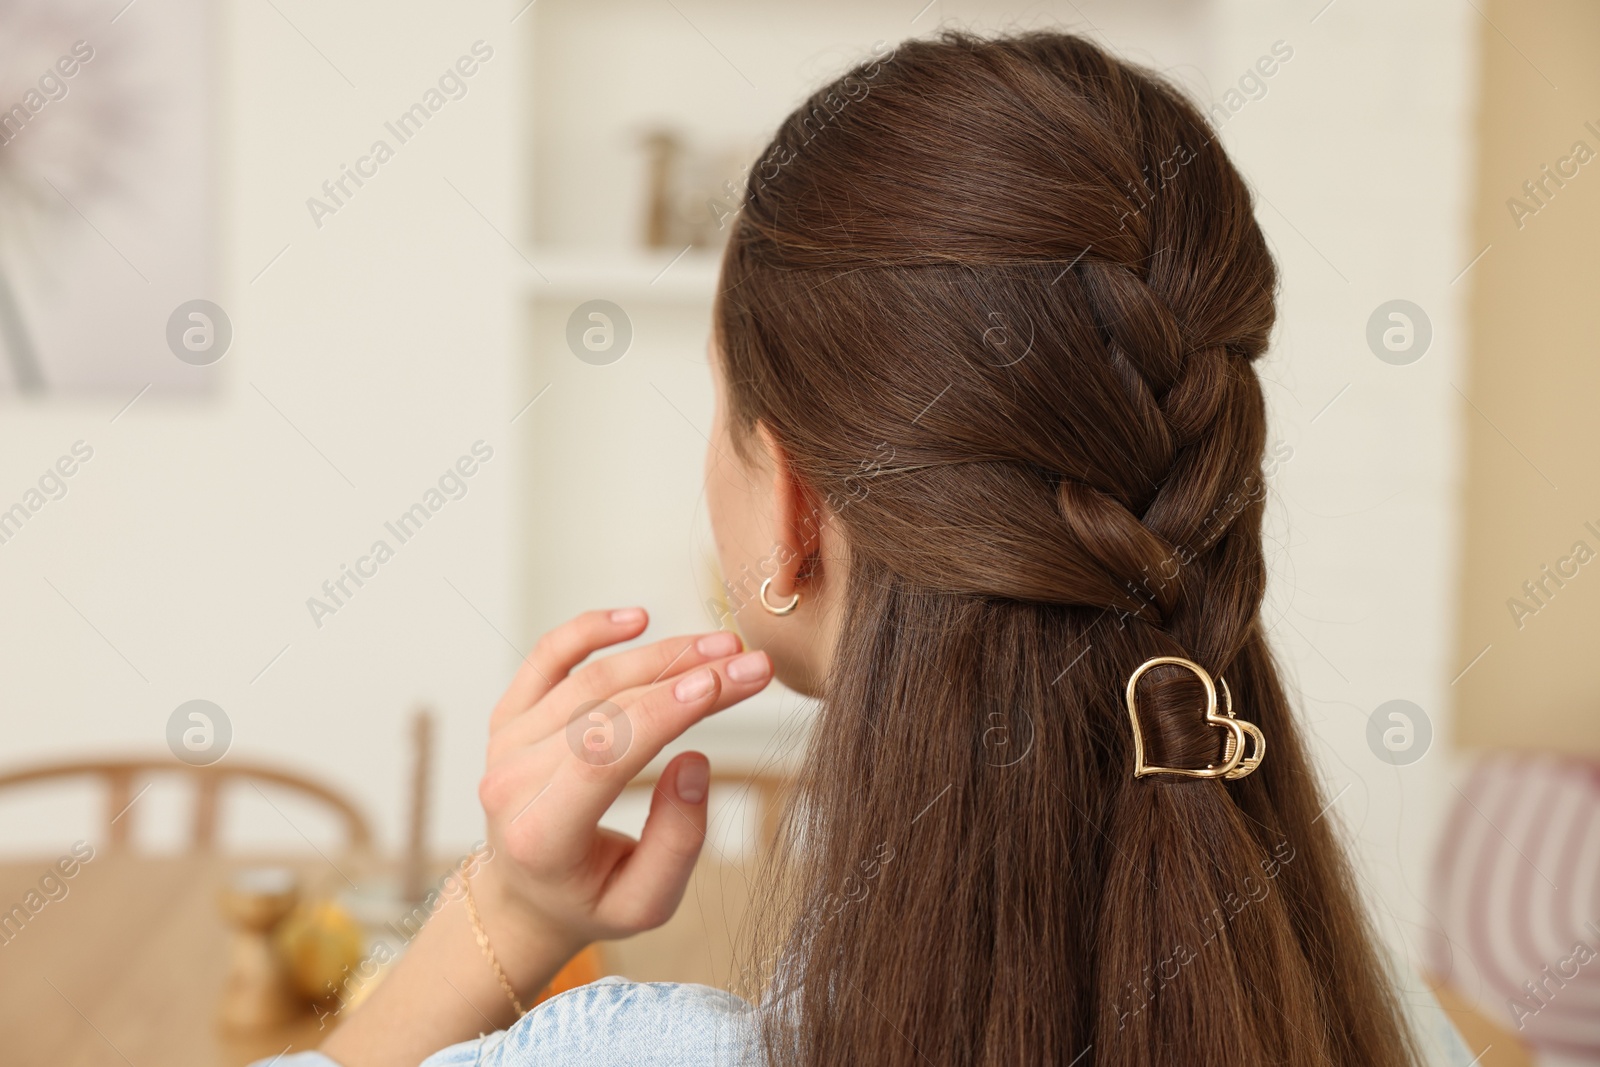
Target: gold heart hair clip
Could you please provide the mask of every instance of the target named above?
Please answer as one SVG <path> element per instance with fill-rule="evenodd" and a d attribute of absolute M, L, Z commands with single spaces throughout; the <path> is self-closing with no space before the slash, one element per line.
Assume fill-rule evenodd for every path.
<path fill-rule="evenodd" d="M 1126 689 L 1126 702 L 1132 728 L 1135 754 L 1135 778 L 1162 773 L 1201 779 L 1219 778 L 1235 781 L 1253 772 L 1261 763 L 1266 747 L 1264 735 L 1254 724 L 1235 718 L 1229 689 L 1225 680 L 1218 678 L 1215 683 L 1209 673 L 1196 662 L 1180 657 L 1164 656 L 1147 659 L 1130 676 Z M 1210 764 L 1200 769 L 1164 767 L 1146 764 L 1143 739 L 1136 701 L 1136 687 L 1143 674 L 1160 665 L 1172 665 L 1186 668 L 1199 679 L 1206 693 L 1205 723 L 1227 731 L 1222 764 Z M 1219 715 L 1216 683 L 1221 683 L 1224 713 Z M 1245 741 L 1247 735 L 1253 743 L 1247 758 Z"/>

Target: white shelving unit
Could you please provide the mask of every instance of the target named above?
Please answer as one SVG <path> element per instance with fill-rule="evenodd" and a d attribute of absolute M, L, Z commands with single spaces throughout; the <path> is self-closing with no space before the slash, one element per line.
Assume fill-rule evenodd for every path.
<path fill-rule="evenodd" d="M 705 604 L 715 589 L 714 550 L 702 496 L 703 459 L 712 422 L 713 392 L 706 351 L 722 246 L 647 248 L 642 245 L 646 165 L 642 139 L 648 129 L 672 128 L 701 156 L 747 151 L 752 159 L 800 92 L 796 72 L 756 93 L 671 6 L 630 0 L 604 0 L 582 5 L 555 0 L 532 7 L 523 18 L 530 60 L 527 135 L 530 231 L 518 242 L 532 268 L 520 271 L 524 347 L 522 398 L 540 397 L 512 426 L 526 481 L 521 519 L 523 629 L 529 639 L 585 607 L 641 602 L 653 615 L 647 638 L 706 629 L 717 623 Z M 804 701 L 775 683 L 766 693 L 698 726 L 674 750 L 694 746 L 724 766 L 770 765 L 781 736 L 792 751 L 804 740 L 792 717 L 806 714 Z M 579 304 L 598 299 L 613 302 L 628 316 L 633 341 L 620 360 L 600 367 L 580 360 L 567 346 L 567 321 Z M 771 49 L 753 24 L 729 38 L 734 51 Z M 748 16 L 726 4 L 726 15 L 738 23 Z"/>

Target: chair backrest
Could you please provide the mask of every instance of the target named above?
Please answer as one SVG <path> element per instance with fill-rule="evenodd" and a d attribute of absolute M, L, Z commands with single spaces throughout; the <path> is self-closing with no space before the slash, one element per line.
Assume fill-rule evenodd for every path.
<path fill-rule="evenodd" d="M 725 791 L 732 793 L 746 792 L 757 803 L 758 840 L 754 843 L 758 849 L 765 849 L 773 845 L 779 835 L 783 806 L 792 787 L 791 778 L 773 769 L 748 770 L 722 767 L 713 762 L 710 783 L 713 793 Z M 652 767 L 629 782 L 628 790 L 652 790 L 659 780 L 659 774 Z"/>
<path fill-rule="evenodd" d="M 1491 752 L 1475 757 L 1441 833 L 1433 877 L 1429 969 L 1503 1029 L 1540 1052 L 1574 1057 L 1584 1062 L 1600 1062 L 1600 961 L 1600 855 L 1600 763 L 1564 755 L 1529 752 Z"/>
<path fill-rule="evenodd" d="M 722 836 L 718 830 L 711 831 L 677 913 L 662 926 L 619 941 L 608 941 L 598 944 L 602 973 L 622 975 L 636 981 L 688 982 L 727 988 L 741 976 L 740 934 L 752 905 L 752 869 L 765 860 L 780 834 L 784 806 L 794 786 L 784 767 L 764 762 L 757 769 L 711 754 L 710 800 L 716 805 L 732 800 L 742 805 L 753 823 L 742 851 L 728 855 L 709 838 Z M 653 789 L 659 778 L 655 767 L 631 781 L 629 792 Z"/>
<path fill-rule="evenodd" d="M 208 766 L 194 766 L 168 758 L 130 758 L 47 763 L 0 773 L 0 789 L 36 782 L 67 778 L 97 778 L 105 783 L 105 833 L 111 849 L 126 849 L 131 839 L 133 805 L 142 791 L 134 791 L 137 782 L 159 775 L 178 775 L 195 782 L 196 798 L 190 841 L 193 850 L 208 853 L 216 849 L 218 814 L 222 784 L 230 782 L 260 782 L 282 787 L 313 799 L 334 812 L 344 827 L 347 845 L 354 850 L 370 847 L 372 837 L 369 822 L 354 803 L 336 789 L 295 773 L 264 765 L 232 760 Z"/>

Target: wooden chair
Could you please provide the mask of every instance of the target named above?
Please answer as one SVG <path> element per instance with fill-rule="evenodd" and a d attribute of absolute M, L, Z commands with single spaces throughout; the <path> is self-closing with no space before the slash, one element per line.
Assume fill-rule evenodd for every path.
<path fill-rule="evenodd" d="M 768 771 L 721 769 L 713 765 L 710 784 L 713 795 L 744 792 L 758 804 L 758 846 L 764 850 L 776 841 L 780 825 L 783 804 L 792 783 L 788 777 Z M 652 790 L 659 780 L 659 774 L 649 769 L 634 779 L 628 786 L 629 790 Z"/>
<path fill-rule="evenodd" d="M 232 760 L 207 766 L 194 766 L 168 758 L 131 758 L 50 763 L 0 773 L 0 790 L 33 782 L 75 778 L 97 778 L 105 783 L 105 824 L 107 840 L 111 849 L 125 849 L 131 840 L 132 806 L 137 797 L 136 782 L 159 775 L 177 775 L 193 781 L 197 791 L 190 841 L 193 851 L 208 853 L 216 850 L 217 825 L 222 785 L 231 782 L 259 782 L 279 786 L 308 797 L 331 809 L 343 824 L 347 845 L 354 850 L 367 850 L 373 838 L 368 820 L 351 801 L 335 789 L 300 775 L 266 765 Z"/>
<path fill-rule="evenodd" d="M 1593 924 L 1585 922 L 1583 888 L 1600 880 L 1600 762 L 1566 754 L 1528 750 L 1474 752 L 1441 833 L 1433 872 L 1428 963 L 1441 1002 L 1455 1015 L 1462 1033 L 1494 1048 L 1481 1058 L 1483 1067 L 1527 1062 L 1551 1053 L 1583 1062 L 1600 1062 L 1600 1013 L 1595 1012 L 1600 973 L 1571 954 L 1577 944 L 1593 949 Z"/>
<path fill-rule="evenodd" d="M 751 896 L 751 878 L 761 858 L 777 839 L 783 803 L 793 784 L 783 774 L 732 767 L 713 754 L 710 798 L 713 803 L 743 793 L 747 802 L 756 804 L 753 854 L 729 858 L 708 845 L 701 853 L 696 872 L 675 915 L 665 925 L 621 941 L 610 941 L 597 946 L 601 973 L 614 973 L 638 981 L 692 982 L 726 988 L 737 979 L 739 940 Z M 658 778 L 653 769 L 632 781 L 630 791 L 652 790 Z"/>

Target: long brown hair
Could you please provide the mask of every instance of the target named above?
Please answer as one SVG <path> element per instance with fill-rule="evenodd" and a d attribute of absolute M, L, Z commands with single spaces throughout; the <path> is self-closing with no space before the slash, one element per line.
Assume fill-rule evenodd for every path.
<path fill-rule="evenodd" d="M 764 423 L 846 534 L 849 573 L 839 643 L 773 877 L 781 921 L 770 924 L 774 1015 L 762 1030 L 774 1065 L 905 1064 L 1411 1064 L 1417 1059 L 1356 892 L 1262 630 L 1265 414 L 1255 370 L 1274 320 L 1276 273 L 1245 186 L 1197 109 L 1160 78 L 1071 35 L 1043 32 L 992 40 L 954 33 L 889 49 L 816 94 L 787 119 L 751 173 L 725 258 L 716 321 L 737 442 Z M 1188 657 L 1227 682 L 1239 717 L 1259 725 L 1271 747 L 1258 771 L 1238 781 L 1137 778 L 1123 687 L 1139 663 L 1160 655 Z M 1201 722 L 1199 681 L 1179 668 L 1158 667 L 1140 685 L 1138 706 L 1151 759 L 1196 768 L 1220 759 L 1222 732 Z"/>

